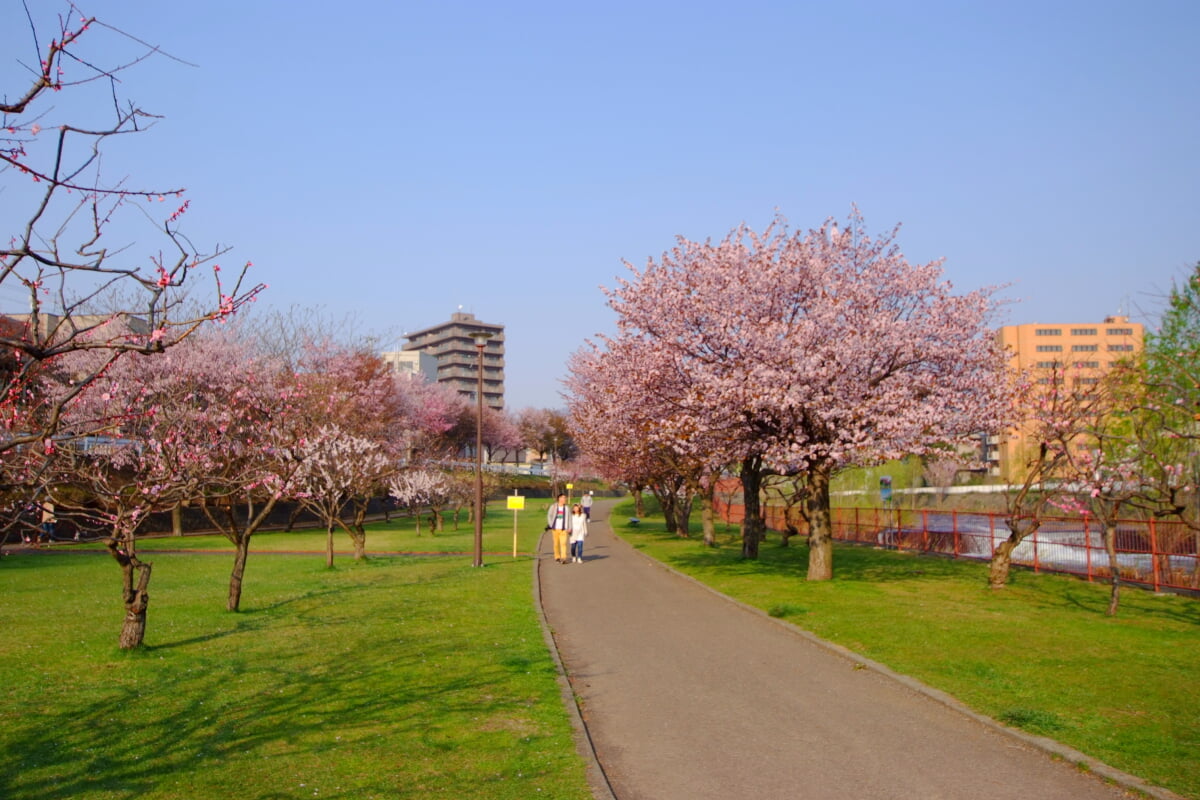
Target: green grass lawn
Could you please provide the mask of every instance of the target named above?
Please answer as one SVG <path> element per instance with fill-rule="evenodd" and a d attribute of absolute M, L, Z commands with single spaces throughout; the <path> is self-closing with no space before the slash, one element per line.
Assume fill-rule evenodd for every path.
<path fill-rule="evenodd" d="M 613 511 L 614 530 L 644 552 L 720 591 L 951 694 L 978 711 L 1035 734 L 1049 736 L 1109 764 L 1189 797 L 1200 798 L 1200 600 L 1124 589 L 1119 617 L 1105 617 L 1109 587 L 1072 578 L 1014 570 L 1011 587 L 997 593 L 986 588 L 986 564 L 847 546 L 835 547 L 834 581 L 806 583 L 807 548 L 797 539 L 790 548 L 779 548 L 777 536 L 762 544 L 758 561 L 741 560 L 738 529 L 718 524 L 719 547 L 707 549 L 699 539 L 684 540 L 667 533 L 656 516 L 633 528 L 620 524 L 632 512 L 632 504 Z"/>
<path fill-rule="evenodd" d="M 146 648 L 129 654 L 115 648 L 122 617 L 118 568 L 106 555 L 57 552 L 5 557 L 0 563 L 0 654 L 8 672 L 0 693 L 0 796 L 8 800 L 66 798 L 384 798 L 429 796 L 455 798 L 591 797 L 532 602 L 530 558 L 511 559 L 512 513 L 495 511 L 487 523 L 486 548 L 507 553 L 488 557 L 482 570 L 471 568 L 469 555 L 426 557 L 377 556 L 359 564 L 340 554 L 332 571 L 323 565 L 323 532 L 255 536 L 240 614 L 223 611 L 231 556 L 150 551 L 160 549 L 219 547 L 224 540 L 187 537 L 144 542 L 143 555 L 154 564 Z M 372 527 L 368 549 L 470 551 L 473 528 L 434 537 L 413 535 L 410 520 Z M 536 510 L 521 512 L 521 548 L 529 553 L 543 524 Z M 271 550 L 314 552 L 314 556 L 273 554 Z M 348 538 L 339 533 L 339 551 L 348 551 Z"/>

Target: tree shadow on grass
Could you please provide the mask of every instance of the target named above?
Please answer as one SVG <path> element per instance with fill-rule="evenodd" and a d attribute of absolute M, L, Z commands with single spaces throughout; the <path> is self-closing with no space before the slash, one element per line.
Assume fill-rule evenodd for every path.
<path fill-rule="evenodd" d="M 74 687 L 42 695 L 35 687 L 10 696 L 11 722 L 0 739 L 0 796 L 8 800 L 95 797 L 131 798 L 156 793 L 161 796 L 282 798 L 314 793 L 296 786 L 320 787 L 321 797 L 403 796 L 424 779 L 421 768 L 406 772 L 406 757 L 431 764 L 435 778 L 471 755 L 461 742 L 481 729 L 517 736 L 509 747 L 529 748 L 530 764 L 545 757 L 547 734 L 527 716 L 537 699 L 507 689 L 508 676 L 553 668 L 549 660 L 506 650 L 503 658 L 463 657 L 465 648 L 485 646 L 455 630 L 468 624 L 457 612 L 443 613 L 460 596 L 450 573 L 442 581 L 381 581 L 303 593 L 261 609 L 254 617 L 239 615 L 233 631 L 152 647 L 112 664 L 110 677 L 95 676 Z M 361 772 L 330 786 L 324 763 L 362 760 Z M 287 769 L 263 769 L 267 759 L 289 759 Z M 365 611 L 378 616 L 371 625 L 353 624 Z M 427 596 L 421 590 L 432 586 L 438 590 Z"/>

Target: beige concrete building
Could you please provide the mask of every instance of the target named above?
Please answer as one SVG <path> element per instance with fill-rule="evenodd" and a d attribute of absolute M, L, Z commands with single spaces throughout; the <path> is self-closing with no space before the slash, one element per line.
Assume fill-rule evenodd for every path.
<path fill-rule="evenodd" d="M 430 382 L 437 381 L 437 360 L 434 356 L 418 351 L 402 351 L 385 351 L 380 354 L 382 359 L 394 373 L 412 376 L 420 375 Z"/>
<path fill-rule="evenodd" d="M 461 394 L 475 401 L 478 378 L 478 351 L 471 333 L 482 332 L 491 333 L 483 352 L 483 398 L 486 405 L 496 410 L 502 410 L 504 406 L 504 369 L 505 365 L 504 326 L 477 320 L 472 313 L 456 312 L 447 322 L 407 334 L 408 343 L 403 346 L 403 351 L 418 351 L 437 358 L 436 381 L 452 386 Z"/>
<path fill-rule="evenodd" d="M 1101 323 L 1035 323 L 1002 327 L 997 334 L 1000 344 L 1010 353 L 1010 367 L 1015 372 L 1029 371 L 1040 382 L 1047 383 L 1054 379 L 1055 372 L 1078 390 L 1086 391 L 1089 386 L 1095 386 L 1116 361 L 1140 352 L 1143 346 L 1144 326 L 1123 316 L 1109 316 Z M 1020 479 L 1025 462 L 1025 438 L 1019 430 L 1008 435 L 989 438 L 984 455 L 993 473 L 1011 481 Z"/>

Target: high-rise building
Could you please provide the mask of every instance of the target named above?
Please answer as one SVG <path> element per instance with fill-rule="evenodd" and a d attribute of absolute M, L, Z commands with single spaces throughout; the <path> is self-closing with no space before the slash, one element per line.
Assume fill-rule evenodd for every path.
<path fill-rule="evenodd" d="M 449 321 L 405 335 L 408 341 L 403 347 L 403 351 L 418 351 L 437 358 L 436 382 L 448 384 L 474 402 L 478 383 L 478 352 L 473 333 L 489 333 L 483 352 L 483 398 L 486 405 L 496 410 L 502 410 L 504 405 L 504 325 L 479 321 L 470 313 L 458 312 L 452 314 Z"/>
<path fill-rule="evenodd" d="M 1053 380 L 1064 380 L 1077 391 L 1085 391 L 1099 384 L 1102 375 L 1117 361 L 1142 351 L 1144 327 L 1123 316 L 1109 316 L 1101 323 L 1035 323 L 1002 327 L 997 334 L 1000 345 L 1008 351 L 1010 367 L 1014 372 L 1027 372 L 1040 382 L 1047 383 Z M 1026 437 L 1023 431 L 1017 430 L 1002 436 L 988 438 L 984 456 L 994 472 L 1011 481 L 1021 479 L 1021 472 L 1026 460 Z"/>

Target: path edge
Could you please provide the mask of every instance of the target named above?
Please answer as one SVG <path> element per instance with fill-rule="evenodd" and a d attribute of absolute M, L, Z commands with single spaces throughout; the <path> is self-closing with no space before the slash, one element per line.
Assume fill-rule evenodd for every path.
<path fill-rule="evenodd" d="M 1036 736 L 1002 724 L 996 720 L 970 708 L 950 694 L 927 685 L 917 679 L 899 672 L 777 617 L 773 617 L 762 610 L 723 593 L 695 578 L 682 572 L 642 551 L 613 530 L 613 537 L 650 564 L 678 577 L 754 615 L 764 619 L 852 663 L 857 667 L 868 669 L 973 720 L 1002 735 L 1010 737 L 1051 756 L 1058 757 L 1084 771 L 1127 790 L 1161 800 L 1188 800 L 1182 796 L 1115 768 L 1095 758 L 1048 737 Z"/>
<path fill-rule="evenodd" d="M 576 750 L 585 763 L 588 782 L 595 800 L 618 800 L 595 750 L 595 745 L 581 711 L 551 628 L 545 614 L 540 583 L 540 571 L 542 544 L 545 534 L 539 539 L 534 552 L 532 590 L 535 608 L 546 646 L 554 664 L 562 702 L 568 713 L 574 732 Z"/>

